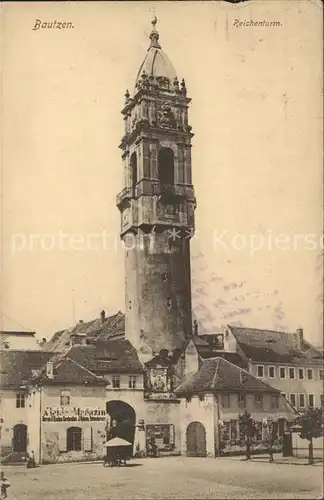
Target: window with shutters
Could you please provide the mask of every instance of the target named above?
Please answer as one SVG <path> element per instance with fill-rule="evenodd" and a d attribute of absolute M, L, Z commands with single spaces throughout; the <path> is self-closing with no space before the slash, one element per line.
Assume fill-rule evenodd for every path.
<path fill-rule="evenodd" d="M 284 367 L 280 367 L 279 372 L 280 370 L 280 378 L 282 379 L 286 378 L 286 368 Z"/>
<path fill-rule="evenodd" d="M 278 409 L 279 407 L 279 399 L 278 395 L 271 395 L 271 401 L 270 403 L 271 409 Z"/>
<path fill-rule="evenodd" d="M 299 394 L 299 406 L 302 408 L 306 407 L 305 406 L 305 395 L 303 394 Z"/>
<path fill-rule="evenodd" d="M 255 406 L 261 408 L 262 408 L 263 404 L 263 398 L 262 394 L 255 394 Z"/>
<path fill-rule="evenodd" d="M 275 378 L 275 367 L 273 366 L 269 366 L 268 369 L 268 374 L 269 378 Z"/>
<path fill-rule="evenodd" d="M 239 393 L 238 398 L 238 404 L 240 408 L 245 408 L 246 404 L 245 395 L 244 393 Z"/>
<path fill-rule="evenodd" d="M 298 371 L 298 375 L 299 379 L 304 379 L 304 368 L 299 368 Z"/>
<path fill-rule="evenodd" d="M 258 365 L 257 368 L 257 377 L 262 378 L 264 377 L 264 366 L 262 365 Z"/>
<path fill-rule="evenodd" d="M 118 375 L 114 375 L 112 378 L 112 387 L 115 388 L 120 388 L 120 376 Z"/>
<path fill-rule="evenodd" d="M 71 427 L 67 429 L 66 437 L 67 447 L 67 451 L 81 451 L 81 447 L 82 429 L 78 427 Z"/>
<path fill-rule="evenodd" d="M 16 396 L 16 408 L 25 408 L 25 394 L 23 393 L 17 393 Z"/>
<path fill-rule="evenodd" d="M 307 376 L 308 380 L 312 380 L 313 378 L 313 370 L 311 369 L 307 369 Z"/>
<path fill-rule="evenodd" d="M 296 405 L 296 394 L 292 393 L 290 395 L 290 401 L 291 405 L 295 407 Z"/>
<path fill-rule="evenodd" d="M 129 388 L 134 389 L 136 388 L 136 376 L 129 376 L 129 380 L 128 382 Z"/>
<path fill-rule="evenodd" d="M 295 368 L 293 367 L 289 367 L 289 377 L 290 379 L 294 379 L 295 377 Z"/>
<path fill-rule="evenodd" d="M 308 397 L 308 406 L 311 408 L 315 406 L 315 396 L 313 394 L 309 394 Z"/>

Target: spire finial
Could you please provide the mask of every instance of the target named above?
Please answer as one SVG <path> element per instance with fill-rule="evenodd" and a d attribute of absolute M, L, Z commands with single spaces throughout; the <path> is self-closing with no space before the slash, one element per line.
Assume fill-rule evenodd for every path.
<path fill-rule="evenodd" d="M 152 26 L 152 30 L 150 36 L 150 38 L 151 42 L 150 47 L 161 48 L 161 47 L 158 41 L 159 39 L 159 34 L 157 30 L 156 31 L 157 18 L 154 14 L 152 21 L 151 22 Z"/>

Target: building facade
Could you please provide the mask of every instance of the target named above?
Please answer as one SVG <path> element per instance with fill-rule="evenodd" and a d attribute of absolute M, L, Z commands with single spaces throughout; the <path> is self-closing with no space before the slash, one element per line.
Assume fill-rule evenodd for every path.
<path fill-rule="evenodd" d="M 278 451 L 282 449 L 283 438 L 288 423 L 295 419 L 296 413 L 279 391 L 255 378 L 249 373 L 221 357 L 216 357 L 203 361 L 198 371 L 185 379 L 176 390 L 177 395 L 181 397 L 180 423 L 181 427 L 181 453 L 188 456 L 206 456 L 215 457 L 229 454 L 245 452 L 240 438 L 239 415 L 248 411 L 256 422 L 257 431 L 254 437 L 254 448 L 260 451 L 266 451 L 266 421 L 271 418 L 275 437 L 273 448 Z"/>

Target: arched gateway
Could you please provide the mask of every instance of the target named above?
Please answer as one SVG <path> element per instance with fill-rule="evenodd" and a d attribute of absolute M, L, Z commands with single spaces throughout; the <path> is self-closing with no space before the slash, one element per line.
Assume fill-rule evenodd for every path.
<path fill-rule="evenodd" d="M 191 422 L 187 428 L 186 434 L 187 456 L 191 456 L 204 457 L 207 455 L 206 448 L 206 433 L 205 428 L 203 424 L 199 422 Z"/>
<path fill-rule="evenodd" d="M 108 439 L 115 437 L 119 437 L 128 441 L 133 445 L 134 441 L 135 432 L 136 416 L 135 410 L 126 402 L 117 400 L 113 400 L 106 403 L 106 410 L 110 417 L 111 424 L 108 433 Z"/>

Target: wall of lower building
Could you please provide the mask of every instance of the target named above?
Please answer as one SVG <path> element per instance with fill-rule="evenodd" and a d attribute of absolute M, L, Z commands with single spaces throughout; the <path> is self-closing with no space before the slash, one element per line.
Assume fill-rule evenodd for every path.
<path fill-rule="evenodd" d="M 144 401 L 144 408 L 145 415 L 144 419 L 147 426 L 156 426 L 167 425 L 171 426 L 170 433 L 175 436 L 170 442 L 170 446 L 165 446 L 161 453 L 168 454 L 181 454 L 181 440 L 180 417 L 180 403 L 177 401 Z"/>
<path fill-rule="evenodd" d="M 25 394 L 21 389 L 17 388 L 16 390 L 6 389 L 1 389 L 0 400 L 0 418 L 2 419 L 1 426 L 1 456 L 5 456 L 11 453 L 14 447 L 14 429 L 16 425 L 28 425 L 27 411 L 28 407 L 28 401 L 26 396 L 25 401 L 25 407 L 17 407 L 17 394 Z M 28 433 L 27 435 L 27 442 L 28 440 Z"/>
<path fill-rule="evenodd" d="M 97 422 L 93 421 L 84 421 L 82 422 L 44 422 L 42 426 L 42 463 L 52 463 L 67 462 L 88 461 L 102 459 L 106 451 L 104 445 L 106 438 L 105 422 L 101 421 Z M 68 429 L 72 427 L 76 427 L 81 429 L 81 450 L 76 451 L 68 449 Z"/>
<path fill-rule="evenodd" d="M 321 407 L 321 396 L 323 399 L 323 380 L 321 380 L 320 372 L 321 366 L 311 366 L 291 365 L 267 363 L 254 363 L 254 362 L 250 364 L 250 372 L 256 377 L 279 390 L 280 392 L 285 394 L 287 400 L 293 404 L 294 401 L 292 395 L 294 395 L 296 404 L 294 406 L 299 411 L 303 411 L 309 404 L 309 395 L 314 395 L 314 407 Z M 258 377 L 258 366 L 263 367 L 263 377 Z M 285 368 L 285 378 L 280 378 L 280 368 Z M 270 377 L 269 367 L 274 367 L 274 377 Z M 289 373 L 289 368 L 293 368 L 294 378 L 290 378 Z M 300 395 L 304 394 L 304 405 L 301 405 Z M 312 375 L 312 379 L 308 379 L 308 375 L 307 370 L 311 370 Z M 303 374 L 303 378 L 299 378 L 299 370 L 301 370 Z"/>
<path fill-rule="evenodd" d="M 198 395 L 181 399 L 180 414 L 180 429 L 181 451 L 181 455 L 187 455 L 191 452 L 188 448 L 187 435 L 189 425 L 194 422 L 198 422 L 204 426 L 206 443 L 206 455 L 210 457 L 215 457 L 215 442 L 216 438 L 215 433 L 215 421 L 217 410 L 215 398 L 212 394 L 208 395 L 204 395 L 204 401 L 200 400 Z"/>

